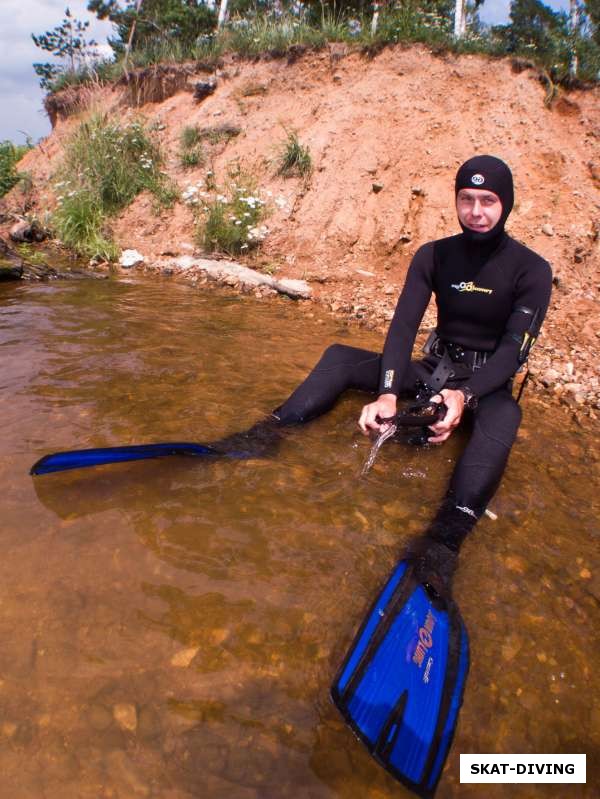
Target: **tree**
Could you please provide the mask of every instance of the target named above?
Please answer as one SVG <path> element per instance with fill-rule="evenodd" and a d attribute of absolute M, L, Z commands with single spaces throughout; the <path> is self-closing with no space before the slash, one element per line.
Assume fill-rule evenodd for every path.
<path fill-rule="evenodd" d="M 29 138 L 26 145 L 16 145 L 9 141 L 0 142 L 0 198 L 4 195 L 25 176 L 16 169 L 19 161 L 32 145 Z"/>
<path fill-rule="evenodd" d="M 589 22 L 591 37 L 600 46 L 600 0 L 584 0 L 584 6 L 585 14 Z"/>
<path fill-rule="evenodd" d="M 228 0 L 220 0 L 219 10 L 217 23 L 217 27 L 220 28 L 222 27 L 226 19 L 227 13 Z"/>
<path fill-rule="evenodd" d="M 86 40 L 85 34 L 90 25 L 89 21 L 82 21 L 74 18 L 67 6 L 65 13 L 65 17 L 60 25 L 38 36 L 31 34 L 33 40 L 36 46 L 62 60 L 67 60 L 68 64 L 67 71 L 74 73 L 83 67 L 89 67 L 97 56 L 95 40 Z M 50 89 L 52 82 L 66 69 L 59 63 L 34 63 L 34 70 L 39 77 L 42 88 Z"/>
<path fill-rule="evenodd" d="M 543 60 L 559 58 L 566 49 L 568 44 L 568 16 L 563 12 L 555 12 L 538 0 L 513 0 L 511 4 L 510 17 L 511 24 L 497 29 L 505 40 L 508 52 L 529 52 Z"/>
<path fill-rule="evenodd" d="M 137 0 L 89 0 L 88 9 L 100 19 L 108 19 L 116 27 L 116 36 L 109 39 L 109 43 L 115 53 L 120 56 L 131 51 L 160 46 L 176 40 L 183 50 L 191 48 L 202 34 L 215 30 L 216 21 L 215 8 L 202 0 L 143 0 L 143 4 Z"/>
<path fill-rule="evenodd" d="M 577 45 L 581 30 L 581 23 L 580 8 L 577 0 L 570 0 L 569 30 L 570 38 L 570 54 L 569 73 L 572 78 L 576 78 L 578 71 L 578 58 Z"/>
<path fill-rule="evenodd" d="M 132 43 L 135 32 L 137 20 L 137 17 L 139 14 L 143 0 L 136 0 L 136 4 L 135 9 L 136 16 L 133 21 L 130 29 L 128 38 L 125 46 L 124 65 L 124 69 L 127 70 L 128 61 L 131 50 Z"/>
<path fill-rule="evenodd" d="M 455 38 L 462 38 L 466 32 L 466 7 L 467 5 L 466 0 L 456 0 L 454 18 L 454 34 Z"/>

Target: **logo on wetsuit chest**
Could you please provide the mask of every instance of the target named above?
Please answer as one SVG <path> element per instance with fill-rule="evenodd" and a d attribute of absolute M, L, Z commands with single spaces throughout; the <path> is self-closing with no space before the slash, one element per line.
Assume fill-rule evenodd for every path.
<path fill-rule="evenodd" d="M 475 292 L 482 293 L 490 295 L 494 292 L 492 289 L 485 288 L 476 286 L 476 284 L 472 281 L 466 282 L 462 281 L 456 284 L 451 284 L 451 288 L 455 289 L 461 293 L 466 292 Z"/>

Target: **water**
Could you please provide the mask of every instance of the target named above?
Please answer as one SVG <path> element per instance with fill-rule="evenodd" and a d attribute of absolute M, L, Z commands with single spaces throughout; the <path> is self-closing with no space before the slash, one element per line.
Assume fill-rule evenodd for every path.
<path fill-rule="evenodd" d="M 385 442 L 393 438 L 396 434 L 398 429 L 396 423 L 390 423 L 380 432 L 377 435 L 372 446 L 367 459 L 361 470 L 360 477 L 365 477 L 368 473 L 374 464 L 380 449 Z"/>
<path fill-rule="evenodd" d="M 0 286 L 0 477 L 2 488 L 0 586 L 0 797 L 14 799 L 127 799 L 138 796 L 171 799 L 387 798 L 409 795 L 377 766 L 347 730 L 327 697 L 329 685 L 363 614 L 411 534 L 421 531 L 443 493 L 461 439 L 424 452 L 388 441 L 365 479 L 357 479 L 370 447 L 355 425 L 364 398 L 347 395 L 328 416 L 290 434 L 276 459 L 211 463 L 179 457 L 31 478 L 27 469 L 43 453 L 63 449 L 170 440 L 207 441 L 250 425 L 286 397 L 328 344 L 336 340 L 377 348 L 380 336 L 346 328 L 283 299 L 262 302 L 167 282 L 131 280 Z M 437 797 L 576 797 L 598 796 L 600 735 L 600 589 L 597 431 L 576 428 L 562 415 L 534 405 L 529 394 L 521 436 L 493 508 L 499 520 L 484 519 L 464 546 L 454 591 L 471 637 L 472 664 L 457 733 Z M 459 752 L 588 752 L 588 786 L 459 786 Z"/>

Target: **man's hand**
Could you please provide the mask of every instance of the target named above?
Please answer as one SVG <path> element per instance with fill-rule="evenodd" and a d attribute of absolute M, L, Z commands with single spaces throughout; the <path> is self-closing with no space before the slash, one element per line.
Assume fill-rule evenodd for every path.
<path fill-rule="evenodd" d="M 463 413 L 465 402 L 464 394 L 460 391 L 448 389 L 443 389 L 440 393 L 434 396 L 431 401 L 439 403 L 444 402 L 447 407 L 447 411 L 443 419 L 430 426 L 430 430 L 435 434 L 433 437 L 428 438 L 428 442 L 437 444 L 447 440 L 454 430 L 459 424 Z"/>
<path fill-rule="evenodd" d="M 358 424 L 362 432 L 367 435 L 372 430 L 379 431 L 386 428 L 386 424 L 377 420 L 389 418 L 396 415 L 397 405 L 397 397 L 393 394 L 381 394 L 376 401 L 364 406 L 361 413 Z"/>

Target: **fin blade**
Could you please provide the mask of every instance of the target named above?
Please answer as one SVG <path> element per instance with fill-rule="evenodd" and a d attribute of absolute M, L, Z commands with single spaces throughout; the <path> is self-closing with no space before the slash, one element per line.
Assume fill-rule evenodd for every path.
<path fill-rule="evenodd" d="M 398 565 L 370 610 L 333 684 L 331 697 L 355 733 L 384 768 L 419 795 L 428 796 L 433 794 L 449 749 L 462 698 L 468 665 L 467 633 L 453 600 L 432 600 L 425 588 L 414 576 L 412 567 L 405 561 Z"/>
<path fill-rule="evenodd" d="M 38 475 L 67 470 L 116 463 L 134 461 L 171 455 L 201 456 L 205 455 L 218 454 L 213 448 L 201 444 L 182 442 L 168 442 L 163 443 L 77 450 L 53 453 L 43 457 L 31 467 L 30 474 Z"/>

